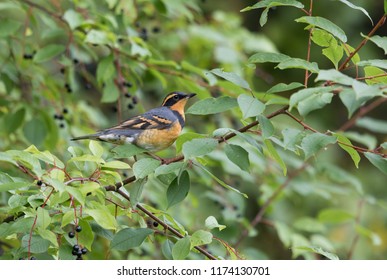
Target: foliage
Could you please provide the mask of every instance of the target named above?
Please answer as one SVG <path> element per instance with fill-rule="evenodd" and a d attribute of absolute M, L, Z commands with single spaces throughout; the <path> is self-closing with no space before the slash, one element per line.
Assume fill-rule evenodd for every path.
<path fill-rule="evenodd" d="M 342 5 L 347 12 L 363 14 L 368 26 L 374 22 L 368 34 L 352 33 L 327 13 L 313 11 L 313 1 L 265 0 L 243 9 L 237 14 L 206 6 L 206 1 L 176 1 L 158 0 L 119 1 L 53 1 L 7 0 L 0 3 L 0 128 L 0 199 L 0 253 L 2 259 L 29 258 L 33 255 L 40 259 L 74 259 L 74 244 L 88 250 L 87 259 L 173 259 L 352 258 L 387 258 L 387 249 L 381 245 L 387 238 L 385 226 L 386 192 L 383 180 L 387 170 L 385 134 L 387 122 L 370 114 L 386 101 L 387 61 L 379 57 L 386 49 L 387 37 L 375 35 L 386 19 L 386 13 L 375 19 L 364 8 L 345 0 L 322 5 Z M 118 146 L 94 141 L 70 142 L 71 137 L 89 133 L 158 105 L 166 93 L 175 90 L 198 93 L 195 103 L 187 111 L 187 126 L 176 142 L 177 155 L 164 162 L 150 157 L 136 146 Z M 271 37 L 249 31 L 241 25 L 240 17 L 248 11 L 256 18 L 262 10 L 259 23 L 267 29 L 279 10 L 297 12 L 296 18 L 285 20 L 296 24 L 299 31 L 305 29 L 299 38 L 286 30 L 279 34 L 303 45 L 306 58 L 295 57 L 287 48 L 280 54 Z M 163 158 L 174 156 L 172 148 L 158 153 Z"/>

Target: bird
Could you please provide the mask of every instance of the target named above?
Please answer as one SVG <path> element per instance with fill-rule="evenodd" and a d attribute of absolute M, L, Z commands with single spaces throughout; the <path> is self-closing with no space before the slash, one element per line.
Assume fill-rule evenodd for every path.
<path fill-rule="evenodd" d="M 71 141 L 83 140 L 87 139 L 113 143 L 114 144 L 132 144 L 147 151 L 152 153 L 163 150 L 172 145 L 180 134 L 185 124 L 185 106 L 188 100 L 196 95 L 195 93 L 186 94 L 186 93 L 175 91 L 168 94 L 164 99 L 161 106 L 150 110 L 144 113 L 130 118 L 115 126 L 96 132 L 98 133 L 72 138 Z"/>

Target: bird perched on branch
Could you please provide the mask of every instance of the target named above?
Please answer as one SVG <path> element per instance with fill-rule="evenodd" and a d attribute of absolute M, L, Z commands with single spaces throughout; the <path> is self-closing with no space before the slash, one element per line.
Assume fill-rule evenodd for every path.
<path fill-rule="evenodd" d="M 156 152 L 164 149 L 172 145 L 179 135 L 183 128 L 185 123 L 185 116 L 184 109 L 186 104 L 189 99 L 196 95 L 195 93 L 187 94 L 180 92 L 172 92 L 166 96 L 161 106 L 150 110 L 140 115 L 131 118 L 118 125 L 98 132 L 94 134 L 77 137 L 70 140 L 77 140 L 90 139 L 119 144 L 131 143 L 150 152 Z"/>

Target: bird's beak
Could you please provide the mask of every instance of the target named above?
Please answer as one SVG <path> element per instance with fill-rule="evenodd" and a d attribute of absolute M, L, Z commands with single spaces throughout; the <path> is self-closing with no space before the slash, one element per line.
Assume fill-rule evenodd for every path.
<path fill-rule="evenodd" d="M 187 95 L 187 99 L 189 99 L 197 95 L 195 94 L 197 93 L 192 93 Z"/>

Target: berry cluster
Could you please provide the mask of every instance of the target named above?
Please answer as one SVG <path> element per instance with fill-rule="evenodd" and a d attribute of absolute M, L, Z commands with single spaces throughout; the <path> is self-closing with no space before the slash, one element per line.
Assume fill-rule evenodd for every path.
<path fill-rule="evenodd" d="M 59 126 L 60 128 L 64 128 L 65 127 L 64 116 L 64 115 L 68 113 L 68 109 L 66 108 L 64 108 L 62 112 L 62 114 L 54 114 L 54 119 L 58 120 L 59 122 Z"/>
<path fill-rule="evenodd" d="M 82 255 L 85 255 L 88 251 L 85 247 L 81 248 L 78 244 L 75 244 L 72 249 L 72 255 L 77 256 L 76 260 L 83 260 Z M 75 231 L 79 233 L 82 231 L 82 227 L 79 225 L 78 224 L 75 228 Z M 72 231 L 68 233 L 68 237 L 70 238 L 74 238 L 76 234 L 74 233 L 76 232 Z"/>

